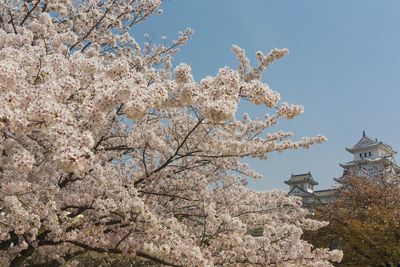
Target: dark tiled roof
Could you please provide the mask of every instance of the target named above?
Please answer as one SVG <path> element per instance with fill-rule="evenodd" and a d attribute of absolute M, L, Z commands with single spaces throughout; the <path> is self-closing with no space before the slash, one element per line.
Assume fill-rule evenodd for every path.
<path fill-rule="evenodd" d="M 310 172 L 307 173 L 298 174 L 294 175 L 293 173 L 289 179 L 290 180 L 285 181 L 285 183 L 290 185 L 291 184 L 298 184 L 302 183 L 307 182 L 313 185 L 318 185 L 318 184 L 313 178 Z"/>

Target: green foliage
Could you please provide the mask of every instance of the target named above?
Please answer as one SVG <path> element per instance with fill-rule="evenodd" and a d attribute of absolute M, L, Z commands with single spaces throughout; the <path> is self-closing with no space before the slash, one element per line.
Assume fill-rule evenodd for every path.
<path fill-rule="evenodd" d="M 339 198 L 334 202 L 326 205 L 316 206 L 313 218 L 321 220 L 329 221 L 329 225 L 315 232 L 306 232 L 303 237 L 317 247 L 322 246 L 341 249 L 344 253 L 343 261 L 336 266 L 399 266 L 400 262 L 400 190 L 398 178 L 390 180 L 378 178 L 374 181 L 361 178 L 347 178 L 339 192 Z"/>

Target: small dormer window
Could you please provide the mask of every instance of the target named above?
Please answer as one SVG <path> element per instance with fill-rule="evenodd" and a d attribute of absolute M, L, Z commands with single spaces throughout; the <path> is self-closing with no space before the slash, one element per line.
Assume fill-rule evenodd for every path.
<path fill-rule="evenodd" d="M 369 152 L 369 156 L 372 156 L 372 154 L 373 153 Z"/>

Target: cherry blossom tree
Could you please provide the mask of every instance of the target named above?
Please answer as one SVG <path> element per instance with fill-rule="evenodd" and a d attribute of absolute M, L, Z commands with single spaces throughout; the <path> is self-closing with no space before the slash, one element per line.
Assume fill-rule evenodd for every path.
<path fill-rule="evenodd" d="M 326 139 L 322 136 L 308 137 L 296 142 L 286 139 L 293 134 L 287 132 L 268 132 L 267 128 L 276 124 L 279 118 L 291 119 L 303 112 L 303 107 L 280 102 L 279 94 L 260 81 L 262 73 L 267 67 L 289 52 L 285 49 L 274 49 L 268 54 L 256 53 L 257 65 L 252 68 L 243 49 L 234 45 L 232 49 L 239 62 L 239 69 L 221 68 L 215 76 L 193 81 L 190 65 L 182 64 L 172 68 L 172 57 L 190 38 L 194 31 L 186 29 L 169 45 L 144 43 L 140 46 L 129 33 L 130 29 L 160 10 L 161 0 L 0 0 L 0 261 L 1 266 L 44 264 L 74 266 L 87 254 L 112 257 L 119 255 L 134 263 L 180 266 L 297 266 L 301 265 L 330 266 L 330 262 L 341 261 L 341 252 L 314 248 L 300 238 L 304 229 L 316 229 L 325 224 L 308 219 L 299 199 L 278 191 L 268 192 L 255 192 L 246 187 L 246 180 L 260 176 L 240 160 L 246 157 L 265 159 L 270 152 L 309 147 Z M 237 120 L 236 111 L 240 100 L 267 107 L 269 113 L 261 120 L 246 115 Z M 248 234 L 255 228 L 263 228 L 261 237 Z"/>

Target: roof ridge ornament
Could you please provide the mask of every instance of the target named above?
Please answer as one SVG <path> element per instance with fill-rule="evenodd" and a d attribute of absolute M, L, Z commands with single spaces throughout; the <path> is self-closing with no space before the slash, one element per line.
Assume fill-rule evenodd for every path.
<path fill-rule="evenodd" d="M 363 137 L 366 137 L 366 134 L 364 129 L 363 132 Z"/>

